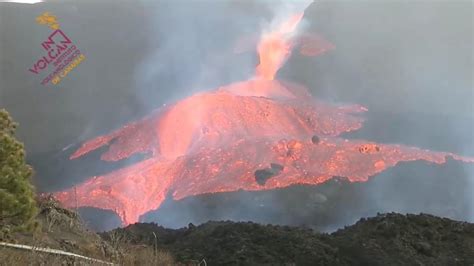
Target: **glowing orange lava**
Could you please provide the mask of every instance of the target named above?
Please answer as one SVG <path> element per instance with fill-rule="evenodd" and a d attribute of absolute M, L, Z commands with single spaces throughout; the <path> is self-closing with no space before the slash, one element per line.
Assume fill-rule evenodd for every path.
<path fill-rule="evenodd" d="M 277 71 L 283 64 L 290 55 L 292 46 L 292 39 L 288 35 L 293 32 L 303 16 L 303 13 L 292 16 L 289 20 L 282 24 L 278 30 L 265 34 L 262 38 L 257 48 L 259 55 L 260 63 L 257 67 L 256 72 L 257 77 L 266 79 L 273 80 Z"/>
<path fill-rule="evenodd" d="M 159 110 L 140 121 L 131 123 L 110 134 L 98 137 L 85 143 L 70 158 L 75 159 L 108 144 L 109 150 L 102 154 L 102 160 L 117 161 L 138 153 L 149 154 L 148 158 L 131 166 L 100 176 L 93 177 L 74 188 L 54 194 L 66 207 L 87 206 L 116 211 L 125 224 L 137 222 L 142 214 L 158 208 L 170 192 L 175 200 L 199 194 L 243 190 L 264 190 L 287 187 L 293 184 L 319 184 L 335 176 L 343 176 L 354 182 L 362 182 L 402 161 L 423 160 L 440 164 L 445 162 L 447 156 L 468 162 L 474 162 L 474 160 L 449 153 L 428 151 L 401 145 L 378 144 L 369 141 L 341 139 L 338 135 L 361 128 L 364 120 L 359 114 L 368 110 L 361 105 L 342 106 L 331 105 L 313 98 L 307 89 L 300 85 L 274 79 L 276 73 L 291 53 L 292 46 L 299 42 L 291 34 L 301 19 L 302 13 L 293 17 L 277 30 L 264 35 L 258 46 L 260 61 L 254 79 L 227 85 L 210 92 L 199 93 Z M 333 49 L 333 45 L 318 36 L 307 39 L 300 49 L 303 54 L 317 55 Z M 257 176 L 257 170 L 275 168 L 269 177 L 262 179 Z"/>

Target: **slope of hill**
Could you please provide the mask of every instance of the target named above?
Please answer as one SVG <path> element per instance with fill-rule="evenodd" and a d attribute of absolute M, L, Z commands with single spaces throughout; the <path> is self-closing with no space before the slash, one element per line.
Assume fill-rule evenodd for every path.
<path fill-rule="evenodd" d="M 211 265 L 355 265 L 472 265 L 474 261 L 474 224 L 460 222 L 425 214 L 418 215 L 389 213 L 366 219 L 361 219 L 355 224 L 330 234 L 320 234 L 309 229 L 283 226 L 261 225 L 249 222 L 210 222 L 197 226 L 191 224 L 186 228 L 175 230 L 166 229 L 155 224 L 136 224 L 103 234 L 105 239 L 110 239 L 111 235 L 120 235 L 133 245 L 146 245 L 168 250 L 173 254 L 177 261 L 185 263 L 204 261 Z"/>
<path fill-rule="evenodd" d="M 474 224 L 456 221 L 426 214 L 415 215 L 411 214 L 405 215 L 395 213 L 381 214 L 371 218 L 362 218 L 356 223 L 330 234 L 320 233 L 308 228 L 258 224 L 250 222 L 212 221 L 196 226 L 192 224 L 180 229 L 168 229 L 152 223 L 139 223 L 98 234 L 91 231 L 84 226 L 76 212 L 61 208 L 53 199 L 42 199 L 40 203 L 39 228 L 34 234 L 11 234 L 9 238 L 0 241 L 57 249 L 122 265 L 203 265 L 203 260 L 209 265 L 377 265 L 474 265 Z M 100 265 L 82 259 L 0 247 L 0 265 L 81 265 Z"/>

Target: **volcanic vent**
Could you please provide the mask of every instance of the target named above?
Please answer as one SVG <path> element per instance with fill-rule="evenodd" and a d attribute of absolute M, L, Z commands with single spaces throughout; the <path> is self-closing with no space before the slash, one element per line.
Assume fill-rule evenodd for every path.
<path fill-rule="evenodd" d="M 337 137 L 342 133 L 356 130 L 362 127 L 364 120 L 359 114 L 368 111 L 365 107 L 357 105 L 339 106 L 328 104 L 312 97 L 307 88 L 287 81 L 275 80 L 276 73 L 296 47 L 304 55 L 314 56 L 331 51 L 336 47 L 320 36 L 297 37 L 294 33 L 303 13 L 292 17 L 275 30 L 263 35 L 257 47 L 260 59 L 254 78 L 224 86 L 213 91 L 196 94 L 159 110 L 139 121 L 133 122 L 110 134 L 98 137 L 85 143 L 70 158 L 75 159 L 108 144 L 109 148 L 100 159 L 107 161 L 118 161 L 139 153 L 148 154 L 148 158 L 131 166 L 100 176 L 93 177 L 72 189 L 55 193 L 56 197 L 68 207 L 85 206 L 114 210 L 125 224 L 137 222 L 142 214 L 158 208 L 170 192 L 175 200 L 198 194 L 243 190 L 265 190 L 285 187 L 295 184 L 320 184 L 335 176 L 347 177 L 351 182 L 362 182 L 402 161 L 423 160 L 440 164 L 445 162 L 447 157 L 474 163 L 474 159 L 443 152 L 434 152 L 401 145 L 380 144 L 363 140 L 349 140 Z"/>

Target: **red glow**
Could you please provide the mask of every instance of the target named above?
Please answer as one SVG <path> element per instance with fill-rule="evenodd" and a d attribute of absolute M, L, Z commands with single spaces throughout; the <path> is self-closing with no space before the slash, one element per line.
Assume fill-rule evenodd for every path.
<path fill-rule="evenodd" d="M 319 184 L 335 176 L 343 176 L 354 182 L 362 182 L 402 161 L 424 160 L 435 163 L 444 163 L 446 156 L 470 162 L 474 160 L 448 153 L 428 151 L 400 145 L 379 144 L 361 140 L 348 140 L 336 137 L 342 133 L 362 128 L 363 120 L 358 114 L 368 110 L 360 105 L 341 106 L 331 105 L 313 98 L 304 86 L 274 79 L 276 72 L 288 57 L 295 42 L 289 36 L 301 19 L 301 14 L 292 18 L 275 32 L 264 35 L 258 46 L 260 61 L 255 79 L 231 84 L 210 92 L 195 94 L 136 122 L 131 123 L 110 134 L 98 137 L 85 143 L 70 158 L 75 159 L 105 145 L 109 145 L 109 150 L 102 155 L 102 160 L 117 161 L 138 153 L 150 154 L 148 159 L 125 168 L 100 176 L 92 178 L 73 189 L 55 193 L 56 197 L 67 206 L 88 206 L 113 210 L 120 216 L 125 224 L 137 222 L 142 214 L 158 208 L 170 192 L 175 200 L 199 194 L 245 190 L 264 190 L 287 187 L 293 184 Z M 313 38 L 313 42 L 321 45 L 302 45 L 301 52 L 310 55 L 317 55 L 335 47 L 328 42 Z M 256 182 L 255 171 L 269 167 L 272 163 L 282 166 L 281 172 L 262 183 Z"/>

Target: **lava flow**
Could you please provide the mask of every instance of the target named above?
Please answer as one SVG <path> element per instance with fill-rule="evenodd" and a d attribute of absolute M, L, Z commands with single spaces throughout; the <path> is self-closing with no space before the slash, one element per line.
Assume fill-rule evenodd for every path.
<path fill-rule="evenodd" d="M 120 216 L 124 224 L 137 222 L 142 214 L 158 208 L 168 194 L 177 199 L 199 194 L 243 190 L 265 190 L 286 187 L 295 184 L 320 184 L 335 176 L 347 177 L 351 182 L 362 182 L 402 161 L 423 160 L 440 164 L 445 162 L 447 157 L 474 163 L 474 159 L 464 158 L 450 153 L 429 151 L 401 145 L 378 144 L 370 141 L 341 139 L 338 135 L 361 128 L 364 120 L 359 114 L 368 110 L 360 105 L 341 106 L 331 105 L 313 98 L 307 89 L 301 85 L 273 79 L 277 72 L 289 56 L 294 46 L 300 45 L 301 54 L 317 55 L 334 49 L 334 45 L 320 37 L 296 38 L 293 33 L 303 14 L 293 17 L 275 31 L 263 35 L 257 47 L 260 61 L 253 79 L 224 86 L 213 91 L 199 93 L 159 110 L 140 121 L 131 123 L 110 134 L 98 137 L 85 143 L 70 158 L 75 159 L 108 144 L 109 150 L 102 154 L 101 160 L 118 161 L 137 153 L 148 154 L 148 158 L 131 166 L 100 176 L 94 177 L 71 189 L 54 194 L 65 206 L 86 206 L 112 210 Z"/>

